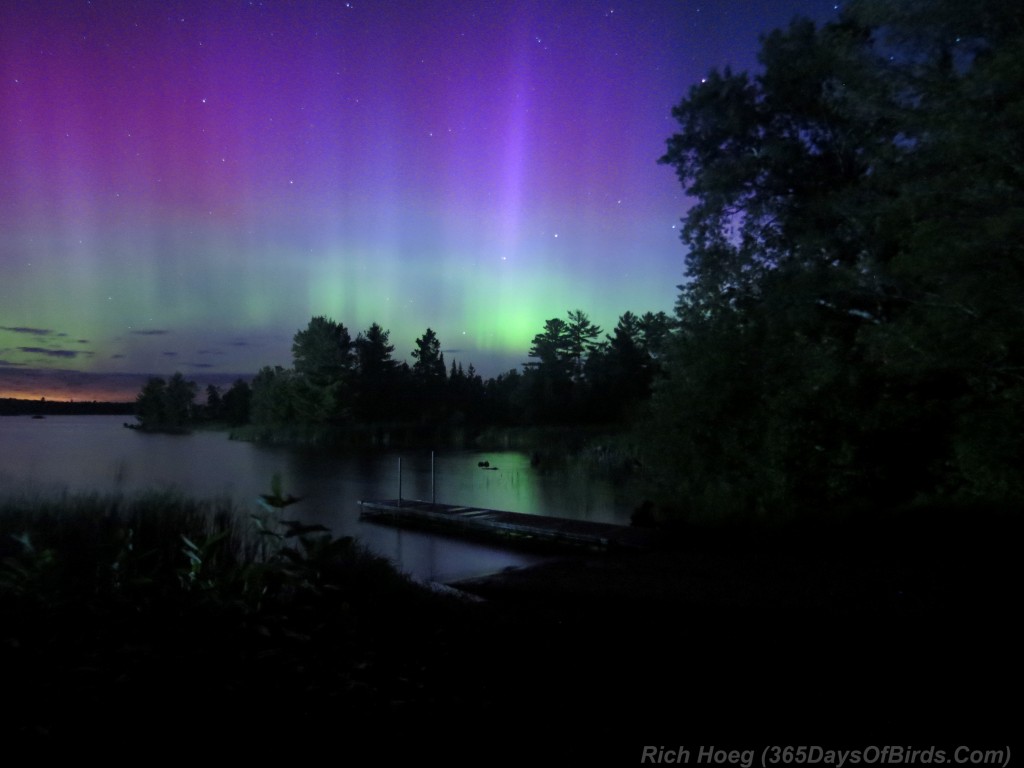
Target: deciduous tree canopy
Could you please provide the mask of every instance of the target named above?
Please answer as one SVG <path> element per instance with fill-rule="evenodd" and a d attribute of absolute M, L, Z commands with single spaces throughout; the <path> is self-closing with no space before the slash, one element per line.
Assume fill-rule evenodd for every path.
<path fill-rule="evenodd" d="M 1004 500 L 1021 497 L 1024 442 L 1019 428 L 1024 410 L 1024 5 L 996 0 L 920 0 L 901 4 L 857 0 L 845 6 L 837 21 L 820 27 L 802 20 L 762 38 L 759 73 L 712 72 L 673 110 L 681 130 L 670 138 L 662 161 L 674 167 L 693 205 L 685 217 L 682 238 L 688 248 L 686 282 L 681 287 L 669 378 L 658 394 L 656 451 L 664 481 L 698 513 L 775 514 L 853 503 L 894 504 L 929 498 Z"/>

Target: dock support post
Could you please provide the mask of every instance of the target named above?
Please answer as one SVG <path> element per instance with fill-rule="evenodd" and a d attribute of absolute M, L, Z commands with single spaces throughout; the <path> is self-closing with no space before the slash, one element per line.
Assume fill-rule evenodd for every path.
<path fill-rule="evenodd" d="M 434 450 L 431 453 L 431 506 L 435 506 L 436 502 L 435 493 L 435 473 L 434 454 Z"/>
<path fill-rule="evenodd" d="M 401 507 L 402 495 L 402 460 L 400 456 L 398 458 L 398 506 Z"/>

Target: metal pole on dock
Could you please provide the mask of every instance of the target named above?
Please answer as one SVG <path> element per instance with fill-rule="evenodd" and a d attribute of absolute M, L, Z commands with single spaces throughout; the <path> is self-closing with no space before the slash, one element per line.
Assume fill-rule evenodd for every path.
<path fill-rule="evenodd" d="M 434 506 L 435 504 L 435 482 L 434 459 L 434 450 L 431 453 L 431 505 Z"/>
<path fill-rule="evenodd" d="M 401 457 L 398 457 L 398 506 L 401 506 L 402 496 L 402 461 Z"/>

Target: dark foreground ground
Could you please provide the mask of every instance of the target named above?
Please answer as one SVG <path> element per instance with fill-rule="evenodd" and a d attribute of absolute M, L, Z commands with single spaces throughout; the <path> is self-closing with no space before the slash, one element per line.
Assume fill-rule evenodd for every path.
<path fill-rule="evenodd" d="M 698 764 L 700 748 L 756 750 L 755 765 L 766 747 L 942 749 L 950 762 L 956 748 L 989 749 L 1016 744 L 1020 709 L 1018 528 L 1004 519 L 963 521 L 953 518 L 827 530 L 681 533 L 664 551 L 559 557 L 544 565 L 455 585 L 463 596 L 425 595 L 415 586 L 381 589 L 361 575 L 304 571 L 272 605 L 239 609 L 228 600 L 153 608 L 138 598 L 109 607 L 12 608 L 4 620 L 33 623 L 24 633 L 7 628 L 3 653 L 9 743 L 24 741 L 35 747 L 145 755 L 189 750 L 216 758 L 283 753 L 294 759 L 365 765 L 387 760 L 399 764 L 638 764 L 647 746 L 689 750 L 690 764 Z M 741 753 L 713 764 L 744 764 Z"/>
<path fill-rule="evenodd" d="M 624 765 L 639 762 L 645 745 L 763 748 L 770 745 L 946 747 L 950 759 L 958 745 L 993 747 L 1013 743 L 1019 730 L 1020 650 L 1019 540 L 1005 524 L 969 526 L 945 524 L 931 534 L 915 523 L 899 530 L 871 527 L 825 532 L 695 535 L 668 551 L 592 558 L 552 564 L 462 585 L 501 606 L 519 632 L 508 684 L 524 707 L 546 724 L 574 724 L 556 733 L 566 750 L 619 757 Z M 577 728 L 572 713 L 585 713 Z"/>

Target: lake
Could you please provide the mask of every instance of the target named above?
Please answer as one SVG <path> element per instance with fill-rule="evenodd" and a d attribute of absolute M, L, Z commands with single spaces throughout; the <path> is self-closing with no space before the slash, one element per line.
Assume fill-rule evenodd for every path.
<path fill-rule="evenodd" d="M 393 562 L 402 571 L 419 580 L 448 582 L 541 562 L 541 556 L 473 543 L 448 537 L 376 525 L 359 520 L 358 500 L 396 498 L 399 494 L 399 461 L 401 457 L 403 498 L 431 499 L 432 484 L 430 451 L 398 451 L 359 455 L 316 449 L 261 445 L 229 440 L 224 432 L 196 432 L 190 435 L 147 434 L 124 428 L 125 416 L 51 416 L 44 419 L 0 416 L 0 487 L 6 491 L 35 493 L 70 492 L 132 493 L 152 489 L 178 490 L 196 498 L 232 498 L 241 508 L 258 512 L 257 495 L 269 492 L 273 475 L 281 474 L 284 494 L 302 497 L 302 501 L 288 508 L 288 517 L 329 527 L 335 536 L 350 535 Z M 528 454 L 513 451 L 491 452 L 456 451 L 434 454 L 433 489 L 437 501 L 519 512 L 627 524 L 636 500 L 606 478 L 596 478 L 575 465 L 543 470 L 531 466 Z M 477 465 L 484 460 L 497 469 L 482 469 Z"/>

